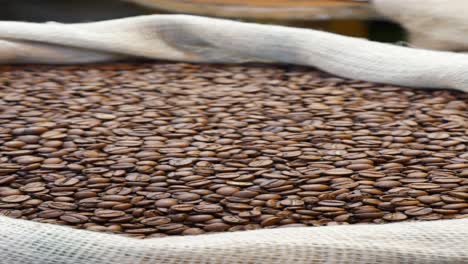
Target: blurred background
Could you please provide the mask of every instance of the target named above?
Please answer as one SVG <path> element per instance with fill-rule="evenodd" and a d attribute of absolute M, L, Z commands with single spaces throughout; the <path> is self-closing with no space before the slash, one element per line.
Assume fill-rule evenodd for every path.
<path fill-rule="evenodd" d="M 149 14 L 166 14 L 177 13 L 192 14 L 226 18 L 270 24 L 274 24 L 317 29 L 351 36 L 362 37 L 383 42 L 397 42 L 407 40 L 404 30 L 397 25 L 386 21 L 374 13 L 367 1 L 339 0 L 125 0 L 0 0 L 0 20 L 9 20 L 39 22 L 52 21 L 68 23 L 86 22 Z"/>

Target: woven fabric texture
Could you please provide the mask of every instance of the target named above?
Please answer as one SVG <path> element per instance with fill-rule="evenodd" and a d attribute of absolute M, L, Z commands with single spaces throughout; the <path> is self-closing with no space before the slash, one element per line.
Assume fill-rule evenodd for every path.
<path fill-rule="evenodd" d="M 271 264 L 296 263 L 358 263 L 369 264 L 373 263 L 418 264 L 468 263 L 468 219 L 376 225 L 363 225 L 299 228 L 288 228 L 182 237 L 157 238 L 144 240 L 73 229 L 65 227 L 0 217 L 0 263 L 18 264 L 93 264 L 200 263 L 267 263 Z"/>
<path fill-rule="evenodd" d="M 247 23 L 218 19 L 180 15 L 153 15 L 82 24 L 66 24 L 52 23 L 40 24 L 20 22 L 0 22 L 0 63 L 83 63 L 109 61 L 127 58 L 146 58 L 198 62 L 220 62 L 224 63 L 259 62 L 289 63 L 316 67 L 333 74 L 354 79 L 405 86 L 428 88 L 448 88 L 468 91 L 468 55 L 447 52 L 416 49 L 380 43 L 313 30 Z"/>

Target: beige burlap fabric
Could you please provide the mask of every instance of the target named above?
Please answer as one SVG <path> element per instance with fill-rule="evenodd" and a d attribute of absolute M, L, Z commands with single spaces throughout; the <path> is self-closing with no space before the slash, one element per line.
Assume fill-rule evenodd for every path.
<path fill-rule="evenodd" d="M 312 30 L 246 23 L 200 17 L 177 15 L 154 15 L 91 23 L 66 25 L 57 23 L 39 24 L 19 22 L 0 22 L 0 63 L 80 63 L 110 61 L 125 58 L 146 58 L 198 62 L 216 62 L 231 63 L 257 61 L 295 64 L 313 66 L 336 75 L 361 80 L 407 86 L 429 88 L 449 88 L 468 91 L 468 55 L 446 52 L 415 49 L 379 43 Z"/>
<path fill-rule="evenodd" d="M 72 229 L 65 227 L 4 218 L 0 218 L 0 263 L 13 264 L 102 264 L 207 263 L 226 263 L 230 264 L 251 263 L 279 264 L 290 263 L 396 263 L 421 264 L 468 263 L 468 219 L 427 222 L 420 222 L 378 225 L 365 225 L 299 228 L 289 228 L 216 234 L 185 237 L 175 237 L 140 240 L 114 235 Z"/>
<path fill-rule="evenodd" d="M 408 48 L 378 43 L 311 30 L 252 24 L 198 17 L 176 15 L 172 16 L 147 16 L 93 23 L 64 25 L 55 23 L 41 24 L 14 22 L 0 22 L 0 63 L 82 63 L 112 61 L 128 58 L 145 58 L 190 61 L 195 62 L 217 62 L 232 63 L 254 61 L 285 63 L 313 66 L 337 75 L 362 80 L 424 88 L 450 88 L 468 92 L 468 55 Z M 102 234 L 56 226 L 0 217 L 0 263 L 11 264 L 43 263 L 47 264 L 174 263 L 435 263 L 468 263 L 468 220 L 454 220 L 377 225 L 366 225 L 276 229 L 184 237 L 138 240 L 115 235 Z M 384 12 L 391 17 L 404 23 L 413 32 L 419 32 L 428 23 L 417 23 L 405 16 L 400 16 L 394 6 L 387 4 L 395 0 L 375 0 L 379 7 L 387 6 Z M 456 2 L 460 5 L 462 0 L 413 0 L 404 2 L 410 9 L 412 1 L 426 7 L 429 3 Z M 455 42 L 463 46 L 454 35 L 465 27 L 460 27 L 444 35 L 449 43 Z M 401 14 L 407 14 L 402 7 Z M 432 10 L 433 15 L 441 13 Z"/>

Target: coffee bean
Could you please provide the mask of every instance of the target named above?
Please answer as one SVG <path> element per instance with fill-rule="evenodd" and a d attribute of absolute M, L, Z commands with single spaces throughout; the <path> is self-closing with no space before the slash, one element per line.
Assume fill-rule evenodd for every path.
<path fill-rule="evenodd" d="M 62 210 L 75 210 L 77 207 L 77 205 L 72 203 L 64 202 L 50 202 L 47 206 L 53 209 Z"/>
<path fill-rule="evenodd" d="M 96 216 L 103 218 L 113 218 L 120 217 L 125 215 L 125 212 L 113 210 L 96 210 L 95 213 Z"/>
<path fill-rule="evenodd" d="M 330 187 L 328 185 L 322 184 L 307 184 L 309 185 L 304 185 L 300 186 L 300 188 L 306 191 L 324 191 L 329 189 Z"/>
<path fill-rule="evenodd" d="M 406 220 L 408 218 L 405 214 L 398 212 L 396 213 L 392 213 L 386 214 L 382 217 L 384 220 L 391 221 L 399 221 Z"/>
<path fill-rule="evenodd" d="M 268 167 L 273 164 L 273 161 L 269 159 L 258 159 L 260 160 L 253 161 L 249 163 L 249 166 L 252 167 Z"/>
<path fill-rule="evenodd" d="M 97 119 L 106 120 L 112 120 L 116 118 L 116 116 L 111 114 L 99 113 L 98 113 L 94 115 Z"/>
<path fill-rule="evenodd" d="M 185 166 L 189 165 L 193 163 L 193 159 L 178 159 L 174 160 L 170 160 L 169 162 L 169 165 L 177 167 L 181 166 Z"/>
<path fill-rule="evenodd" d="M 263 220 L 260 224 L 260 225 L 265 227 L 266 226 L 270 226 L 278 224 L 281 220 L 281 218 L 273 216 L 269 217 Z"/>
<path fill-rule="evenodd" d="M 5 175 L 7 176 L 0 176 L 0 185 L 5 185 L 9 184 L 13 182 L 17 179 L 16 177 L 12 175 L 11 176 Z M 1 174 L 1 170 L 0 168 L 0 172 Z"/>
<path fill-rule="evenodd" d="M 187 228 L 189 229 L 185 229 L 182 233 L 182 235 L 198 235 L 206 233 L 201 229 L 199 228 Z"/>
<path fill-rule="evenodd" d="M 165 199 L 161 199 L 156 201 L 155 204 L 156 207 L 168 208 L 172 206 L 178 204 L 177 199 L 169 198 Z"/>
<path fill-rule="evenodd" d="M 420 196 L 416 198 L 421 202 L 425 204 L 431 204 L 436 203 L 441 201 L 441 198 L 439 196 L 435 196 L 423 195 L 424 196 Z"/>
<path fill-rule="evenodd" d="M 194 207 L 194 211 L 201 213 L 218 213 L 223 211 L 223 209 L 221 206 L 213 204 L 201 204 L 203 205 L 198 205 Z"/>
<path fill-rule="evenodd" d="M 143 219 L 141 222 L 142 224 L 152 226 L 157 226 L 167 224 L 171 222 L 171 219 L 167 217 L 159 216 L 155 216 L 157 217 L 152 217 Z"/>
<path fill-rule="evenodd" d="M 30 127 L 26 128 L 18 128 L 13 130 L 12 133 L 14 135 L 36 135 L 41 134 L 47 131 L 48 129 L 44 127 Z"/>
<path fill-rule="evenodd" d="M 65 214 L 60 216 L 60 219 L 68 223 L 73 224 L 80 224 L 85 223 L 88 221 L 88 217 L 84 216 L 85 215 L 75 214 Z"/>
<path fill-rule="evenodd" d="M 0 200 L 7 203 L 20 203 L 25 201 L 31 199 L 31 197 L 27 195 L 12 195 L 1 198 L 3 199 Z"/>
<path fill-rule="evenodd" d="M 44 160 L 45 159 L 41 157 L 31 156 L 21 156 L 15 160 L 19 164 L 28 165 L 26 164 L 36 163 L 40 162 Z"/>
<path fill-rule="evenodd" d="M 284 206 L 289 206 L 293 207 L 298 206 L 302 206 L 304 205 L 304 201 L 295 199 L 288 199 L 280 201 L 280 204 Z"/>
<path fill-rule="evenodd" d="M 54 181 L 54 185 L 59 186 L 72 186 L 80 182 L 78 179 L 74 178 L 61 178 Z"/>
<path fill-rule="evenodd" d="M 292 151 L 288 152 L 284 152 L 280 154 L 282 155 L 279 155 L 284 158 L 293 158 L 298 157 L 303 153 L 300 151 Z"/>
<path fill-rule="evenodd" d="M 94 231 L 115 232 L 138 238 L 162 237 L 169 235 L 195 235 L 210 232 L 252 230 L 266 228 L 430 220 L 462 218 L 468 213 L 468 173 L 466 147 L 466 94 L 442 90 L 411 90 L 407 88 L 385 86 L 332 77 L 324 73 L 300 67 L 260 66 L 197 65 L 173 63 L 76 66 L 13 66 L 0 73 L 0 79 L 9 80 L 0 87 L 3 95 L 0 132 L 0 215 L 48 223 L 63 224 Z"/>
<path fill-rule="evenodd" d="M 238 193 L 240 193 L 240 189 L 236 187 L 226 186 L 227 187 L 222 187 L 216 190 L 216 193 L 225 196 L 229 196 Z"/>
<path fill-rule="evenodd" d="M 40 182 L 31 182 L 33 183 L 29 183 L 19 188 L 22 192 L 27 192 L 31 193 L 40 192 L 46 190 L 46 188 L 44 184 Z"/>
<path fill-rule="evenodd" d="M 377 181 L 374 185 L 374 186 L 379 188 L 388 189 L 400 186 L 403 185 L 400 182 L 392 180 L 385 180 L 381 181 Z"/>
<path fill-rule="evenodd" d="M 363 177 L 370 178 L 380 178 L 385 177 L 385 174 L 381 172 L 377 171 L 369 170 L 362 170 L 358 172 L 359 175 Z"/>
<path fill-rule="evenodd" d="M 337 168 L 338 169 L 333 169 L 324 171 L 324 174 L 328 175 L 337 176 L 351 175 L 353 172 L 353 171 L 349 169 Z"/>
<path fill-rule="evenodd" d="M 450 134 L 446 133 L 438 132 L 434 132 L 436 133 L 431 133 L 427 135 L 428 138 L 433 139 L 446 139 L 450 137 Z"/>
<path fill-rule="evenodd" d="M 408 187 L 416 189 L 423 189 L 421 190 L 429 189 L 433 189 L 441 187 L 439 186 L 441 185 L 430 183 L 412 183 L 408 185 Z"/>
<path fill-rule="evenodd" d="M 65 211 L 57 210 L 45 210 L 40 212 L 36 215 L 40 218 L 52 219 L 53 218 L 58 218 L 64 214 L 65 214 Z"/>
<path fill-rule="evenodd" d="M 318 201 L 318 205 L 324 206 L 327 207 L 340 207 L 346 205 L 346 203 L 342 201 L 336 200 L 323 200 L 319 202 Z"/>
<path fill-rule="evenodd" d="M 412 216 L 420 216 L 430 214 L 432 211 L 432 209 L 430 208 L 417 207 L 415 208 L 406 210 L 404 213 L 407 215 Z"/>
<path fill-rule="evenodd" d="M 219 232 L 224 231 L 230 228 L 231 226 L 227 224 L 221 223 L 211 223 L 213 224 L 209 224 L 203 227 L 204 230 L 208 232 Z"/>

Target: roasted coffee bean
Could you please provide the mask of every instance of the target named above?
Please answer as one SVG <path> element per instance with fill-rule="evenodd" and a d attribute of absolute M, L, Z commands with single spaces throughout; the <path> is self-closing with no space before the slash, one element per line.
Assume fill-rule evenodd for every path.
<path fill-rule="evenodd" d="M 391 221 L 399 221 L 406 220 L 408 218 L 405 214 L 398 212 L 396 213 L 392 213 L 386 214 L 382 217 L 384 220 Z"/>
<path fill-rule="evenodd" d="M 12 196 L 8 196 L 1 198 L 1 201 L 8 203 L 20 203 L 25 201 L 29 199 L 31 199 L 31 197 L 27 195 L 10 195 Z"/>
<path fill-rule="evenodd" d="M 26 165 L 34 163 L 36 163 L 40 162 L 44 160 L 44 158 L 35 156 L 21 156 L 17 158 L 16 161 L 19 164 Z"/>
<path fill-rule="evenodd" d="M 68 223 L 73 224 L 80 224 L 85 223 L 88 221 L 88 217 L 84 216 L 85 215 L 75 214 L 65 214 L 60 216 L 60 219 Z"/>
<path fill-rule="evenodd" d="M 143 219 L 141 222 L 142 224 L 152 226 L 157 226 L 167 224 L 171 222 L 171 219 L 167 217 L 159 216 L 155 216 L 157 217 L 152 217 Z"/>
<path fill-rule="evenodd" d="M 111 218 L 120 217 L 125 215 L 125 212 L 113 210 L 96 210 L 95 213 L 96 216 L 102 218 Z"/>
<path fill-rule="evenodd" d="M 406 210 L 404 213 L 407 215 L 412 216 L 419 216 L 426 215 L 432 213 L 432 209 L 430 208 L 417 207 L 415 208 Z"/>
<path fill-rule="evenodd" d="M 258 159 L 260 160 L 253 161 L 248 164 L 251 167 L 268 167 L 273 164 L 273 161 L 269 159 Z"/>
<path fill-rule="evenodd" d="M 349 169 L 337 168 L 338 169 L 333 169 L 324 171 L 324 174 L 328 175 L 337 176 L 351 175 L 353 172 L 353 171 Z"/>
<path fill-rule="evenodd" d="M 193 208 L 195 212 L 204 213 L 218 213 L 223 211 L 223 209 L 220 205 L 212 204 L 200 204 L 202 205 L 198 205 Z"/>
<path fill-rule="evenodd" d="M 77 207 L 77 205 L 72 203 L 64 202 L 50 202 L 49 204 L 48 202 L 48 207 L 53 208 L 51 209 L 64 210 L 75 210 Z"/>
<path fill-rule="evenodd" d="M 307 184 L 305 185 L 301 185 L 300 188 L 306 191 L 325 191 L 329 189 L 330 187 L 330 186 L 323 184 Z"/>
<path fill-rule="evenodd" d="M 139 238 L 172 235 L 194 235 L 211 232 L 251 230 L 265 228 L 387 222 L 463 218 L 468 215 L 468 156 L 466 152 L 467 94 L 444 90 L 415 90 L 336 78 L 314 70 L 299 67 L 204 65 L 177 63 L 77 66 L 12 66 L 0 71 L 0 80 L 7 80 L 0 87 L 0 141 L 0 215 L 66 225 L 97 231 L 122 233 Z"/>

